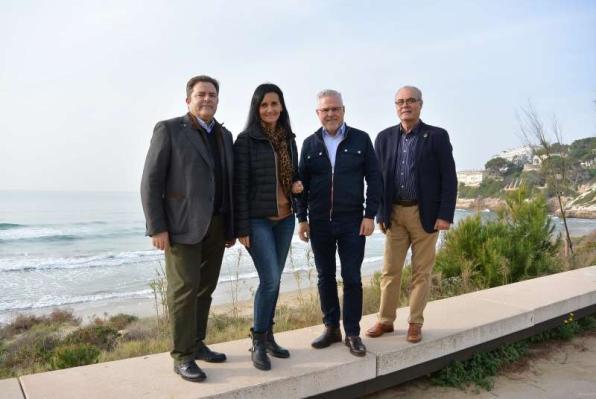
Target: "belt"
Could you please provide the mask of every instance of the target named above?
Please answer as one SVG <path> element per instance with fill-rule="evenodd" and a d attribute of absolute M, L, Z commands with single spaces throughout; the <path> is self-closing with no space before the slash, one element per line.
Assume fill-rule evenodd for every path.
<path fill-rule="evenodd" d="M 393 203 L 394 205 L 398 205 L 406 207 L 410 207 L 413 206 L 418 205 L 418 201 L 416 200 L 394 200 Z"/>

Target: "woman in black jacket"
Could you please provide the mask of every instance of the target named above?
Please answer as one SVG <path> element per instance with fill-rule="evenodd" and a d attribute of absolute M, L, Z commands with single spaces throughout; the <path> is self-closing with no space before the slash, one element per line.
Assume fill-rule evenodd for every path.
<path fill-rule="evenodd" d="M 252 360 L 255 367 L 262 370 L 270 370 L 271 364 L 267 352 L 275 357 L 286 358 L 290 355 L 288 350 L 281 347 L 274 340 L 272 328 L 281 277 L 293 235 L 295 224 L 292 195 L 302 192 L 302 185 L 297 176 L 298 155 L 294 135 L 291 130 L 289 117 L 282 92 L 278 86 L 267 83 L 257 87 L 252 98 L 246 128 L 238 137 L 234 145 L 234 199 L 236 235 L 251 255 L 259 276 L 259 285 L 255 295 L 252 335 Z"/>

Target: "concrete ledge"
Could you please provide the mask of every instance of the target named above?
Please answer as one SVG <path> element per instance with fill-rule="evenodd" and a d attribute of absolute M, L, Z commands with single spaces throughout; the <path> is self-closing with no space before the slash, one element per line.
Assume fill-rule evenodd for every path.
<path fill-rule="evenodd" d="M 320 334 L 321 326 L 281 333 L 277 336 L 279 343 L 291 350 L 291 359 L 272 359 L 273 367 L 268 373 L 253 368 L 248 350 L 250 344 L 248 339 L 213 345 L 212 349 L 225 352 L 229 360 L 222 364 L 199 363 L 209 377 L 204 383 L 183 382 L 172 370 L 172 360 L 166 353 L 21 377 L 21 381 L 27 398 L 82 398 L 88 399 L 125 398 L 224 398 L 297 398 L 311 396 L 330 389 L 336 389 L 375 378 L 376 361 L 374 356 L 359 358 L 352 356 L 343 345 L 335 345 L 323 351 L 318 351 L 310 348 L 310 341 Z"/>
<path fill-rule="evenodd" d="M 166 353 L 21 377 L 21 384 L 26 398 L 132 398 L 298 398 L 311 396 L 340 397 L 354 397 L 422 375 L 448 364 L 450 360 L 466 358 L 480 350 L 488 350 L 509 340 L 519 339 L 560 323 L 570 312 L 587 313 L 596 311 L 596 267 L 585 268 L 428 303 L 425 313 L 424 341 L 413 345 L 405 342 L 408 308 L 399 309 L 395 332 L 376 339 L 364 339 L 369 351 L 365 358 L 352 357 L 343 344 L 336 344 L 327 349 L 313 350 L 309 344 L 322 330 L 322 325 L 283 333 L 276 336 L 280 343 L 291 350 L 291 359 L 272 359 L 273 368 L 269 373 L 256 370 L 250 361 L 248 339 L 213 345 L 214 349 L 225 352 L 230 360 L 223 364 L 199 363 L 209 376 L 203 384 L 185 382 L 172 372 L 172 362 Z M 375 321 L 375 315 L 364 316 L 361 325 L 363 330 Z"/>
<path fill-rule="evenodd" d="M 466 295 L 472 300 L 480 299 L 480 300 L 518 307 L 526 311 L 532 311 L 534 315 L 534 325 L 539 323 L 596 303 L 596 267 L 592 267 L 579 269 L 516 283 L 477 292 Z"/>
<path fill-rule="evenodd" d="M 409 308 L 398 309 L 398 331 L 367 342 L 367 348 L 377 356 L 377 375 L 379 376 L 403 369 L 505 336 L 543 322 L 589 306 L 596 303 L 596 266 L 557 274 L 431 302 L 427 306 L 425 313 L 424 340 L 414 346 L 401 339 L 394 339 L 397 334 L 405 337 Z M 363 317 L 363 326 L 372 325 L 376 319 L 374 315 Z"/>
<path fill-rule="evenodd" d="M 10 378 L 8 379 L 4 379 L 0 380 L 0 399 L 24 399 L 19 382 L 16 378 Z"/>
<path fill-rule="evenodd" d="M 464 300 L 460 297 L 455 297 L 429 303 L 425 312 L 425 325 L 423 329 L 424 339 L 419 343 L 414 345 L 406 342 L 405 338 L 407 327 L 408 309 L 399 309 L 398 316 L 397 331 L 392 334 L 388 334 L 376 339 L 370 339 L 366 342 L 368 350 L 377 356 L 377 375 L 379 376 L 403 369 L 474 346 L 510 333 L 530 327 L 532 323 L 532 314 L 511 306 L 506 306 L 488 302 L 480 304 L 476 301 Z M 376 320 L 376 316 L 368 316 L 363 319 L 364 325 L 372 325 Z"/>

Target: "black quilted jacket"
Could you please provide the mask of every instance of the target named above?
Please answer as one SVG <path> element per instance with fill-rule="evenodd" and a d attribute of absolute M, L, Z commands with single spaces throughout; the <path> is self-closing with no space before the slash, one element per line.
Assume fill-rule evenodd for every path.
<path fill-rule="evenodd" d="M 249 219 L 278 216 L 277 197 L 277 186 L 276 163 L 273 146 L 260 127 L 247 130 L 239 134 L 234 144 L 234 203 L 236 236 L 241 237 L 249 235 Z M 287 136 L 288 147 L 293 165 L 293 181 L 298 180 L 298 157 L 294 134 L 290 132 Z"/>

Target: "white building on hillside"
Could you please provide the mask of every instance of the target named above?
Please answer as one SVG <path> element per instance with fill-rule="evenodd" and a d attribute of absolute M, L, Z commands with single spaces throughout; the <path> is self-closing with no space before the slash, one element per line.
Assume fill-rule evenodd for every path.
<path fill-rule="evenodd" d="M 501 151 L 500 153 L 490 158 L 493 159 L 498 157 L 503 158 L 520 166 L 530 163 L 532 163 L 533 153 L 532 147 L 528 146 L 522 146 L 522 147 Z"/>
<path fill-rule="evenodd" d="M 483 171 L 473 170 L 468 171 L 461 171 L 457 172 L 457 178 L 459 183 L 463 183 L 466 186 L 474 187 L 478 187 L 481 183 L 483 178 Z"/>

